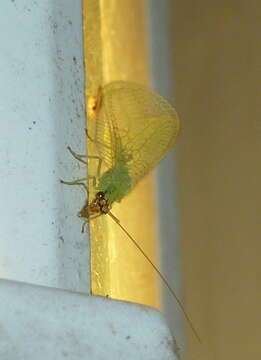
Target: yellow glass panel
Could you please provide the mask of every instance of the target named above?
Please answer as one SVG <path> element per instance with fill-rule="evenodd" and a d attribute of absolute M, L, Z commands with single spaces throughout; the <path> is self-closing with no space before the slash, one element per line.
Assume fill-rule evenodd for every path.
<path fill-rule="evenodd" d="M 86 102 L 96 95 L 99 87 L 112 81 L 121 80 L 132 81 L 147 84 L 149 76 L 148 71 L 147 42 L 144 2 L 139 0 L 127 0 L 123 1 L 107 0 L 84 0 L 84 47 L 86 71 Z M 92 294 L 99 295 L 146 304 L 159 309 L 158 279 L 151 266 L 130 240 L 110 217 L 104 215 L 90 222 Z M 143 179 L 131 193 L 119 204 L 113 206 L 113 213 L 127 230 L 141 246 L 149 257 L 156 263 L 154 198 L 153 179 L 151 175 Z M 91 136 L 95 128 L 95 117 L 88 116 L 88 130 Z M 88 155 L 97 155 L 97 149 L 92 142 L 88 142 Z M 93 160 L 89 162 L 89 174 L 94 174 L 98 163 Z M 90 181 L 90 197 L 95 193 Z"/>

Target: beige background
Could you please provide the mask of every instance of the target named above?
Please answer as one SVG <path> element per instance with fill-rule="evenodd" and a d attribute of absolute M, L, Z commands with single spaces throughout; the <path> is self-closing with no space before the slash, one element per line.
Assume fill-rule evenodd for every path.
<path fill-rule="evenodd" d="M 173 16 L 176 102 L 182 121 L 183 126 L 178 145 L 179 203 L 181 210 L 181 231 L 184 260 L 184 279 L 186 286 L 186 305 L 202 337 L 203 345 L 199 346 L 188 329 L 190 359 L 212 360 L 241 359 L 261 359 L 261 317 L 260 313 L 261 295 L 261 283 L 260 194 L 261 173 L 260 160 L 261 155 L 260 82 L 260 16 L 260 1 L 233 1 L 222 0 L 217 2 L 204 0 L 194 1 L 176 0 Z"/>

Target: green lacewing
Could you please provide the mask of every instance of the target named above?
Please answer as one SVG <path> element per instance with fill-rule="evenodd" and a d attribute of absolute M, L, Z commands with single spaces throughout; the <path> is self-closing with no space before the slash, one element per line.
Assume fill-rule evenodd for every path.
<path fill-rule="evenodd" d="M 89 202 L 88 198 L 78 215 L 85 220 L 82 227 L 83 232 L 86 225 L 92 219 L 107 213 L 116 222 L 152 266 L 176 300 L 196 337 L 201 342 L 198 334 L 182 303 L 177 296 L 162 273 L 157 268 L 146 254 L 142 248 L 121 224 L 119 220 L 112 214 L 111 209 L 114 202 L 120 202 L 136 185 L 139 181 L 155 167 L 174 145 L 180 126 L 179 118 L 175 109 L 167 100 L 152 90 L 142 85 L 125 81 L 115 81 L 100 87 L 96 99 L 90 98 L 88 105 L 89 110 L 95 117 L 95 134 L 93 139 L 87 134 L 90 140 L 94 142 L 98 152 L 98 156 L 77 155 L 69 146 L 68 148 L 72 155 L 78 160 L 86 164 L 88 163 L 84 158 L 96 159 L 98 161 L 97 174 L 92 178 L 96 191 L 94 198 Z M 60 181 L 68 185 L 81 185 L 88 191 L 83 178 L 70 182 Z M 101 173 L 102 165 L 105 170 Z"/>

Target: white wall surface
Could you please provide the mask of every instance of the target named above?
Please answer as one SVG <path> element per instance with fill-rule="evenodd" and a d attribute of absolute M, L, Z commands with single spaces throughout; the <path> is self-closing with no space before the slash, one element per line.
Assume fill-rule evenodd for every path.
<path fill-rule="evenodd" d="M 86 196 L 80 188 L 62 186 L 58 178 L 69 179 L 85 176 L 86 169 L 79 170 L 79 166 L 65 148 L 69 145 L 78 152 L 85 152 L 84 125 L 83 70 L 81 21 L 82 13 L 80 0 L 2 0 L 1 4 L 0 19 L 0 66 L 1 70 L 0 93 L 0 271 L 0 277 L 44 285 L 80 291 L 89 291 L 89 267 L 87 235 L 81 233 L 81 222 L 76 215 Z"/>
<path fill-rule="evenodd" d="M 173 346 L 171 334 L 162 315 L 157 311 L 142 305 L 112 300 L 105 297 L 92 296 L 44 287 L 28 285 L 9 281 L 1 280 L 0 285 L 0 360 L 60 360 L 64 359 L 73 360 L 155 360 L 178 360 L 173 351 Z"/>

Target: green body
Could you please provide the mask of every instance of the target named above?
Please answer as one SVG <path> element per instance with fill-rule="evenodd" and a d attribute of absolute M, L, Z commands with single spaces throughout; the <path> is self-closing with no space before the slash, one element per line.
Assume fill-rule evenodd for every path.
<path fill-rule="evenodd" d="M 125 162 L 121 161 L 116 163 L 115 167 L 112 168 L 103 173 L 99 180 L 99 187 L 98 185 L 99 191 L 105 192 L 106 196 L 111 206 L 113 202 L 120 202 L 124 196 L 128 194 L 132 188 L 131 179 L 129 175 L 128 169 Z"/>

